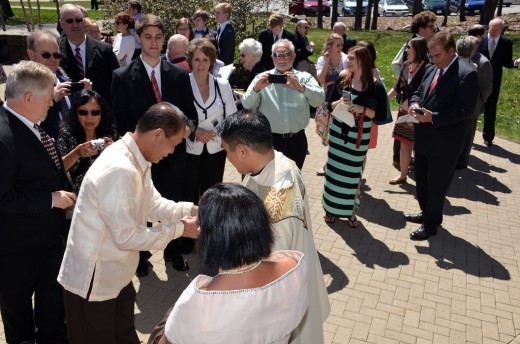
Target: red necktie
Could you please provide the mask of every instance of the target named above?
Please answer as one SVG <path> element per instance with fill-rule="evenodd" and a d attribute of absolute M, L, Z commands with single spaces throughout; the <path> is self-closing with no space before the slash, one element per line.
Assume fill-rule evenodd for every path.
<path fill-rule="evenodd" d="M 152 70 L 151 77 L 151 81 L 155 96 L 158 103 L 161 102 L 161 95 L 157 81 L 155 77 L 155 72 L 156 71 Z"/>
<path fill-rule="evenodd" d="M 61 169 L 61 167 L 57 151 L 52 140 L 48 135 L 39 125 L 35 124 L 34 123 L 34 128 L 36 128 L 39 132 L 41 137 L 41 141 L 50 156 L 57 167 L 59 169 Z"/>
<path fill-rule="evenodd" d="M 443 69 L 441 69 L 440 68 L 439 73 L 437 77 L 432 83 L 429 89 L 428 93 L 429 95 L 436 86 L 440 78 L 442 77 L 443 73 Z"/>
<path fill-rule="evenodd" d="M 83 79 L 85 76 L 83 61 L 81 55 L 81 51 L 79 47 L 76 47 L 75 50 L 75 56 L 78 68 L 79 68 L 80 74 Z"/>

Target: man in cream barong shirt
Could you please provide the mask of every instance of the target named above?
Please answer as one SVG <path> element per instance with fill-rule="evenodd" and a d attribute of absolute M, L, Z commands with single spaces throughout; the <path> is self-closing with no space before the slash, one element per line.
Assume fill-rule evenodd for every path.
<path fill-rule="evenodd" d="M 134 314 L 135 290 L 131 282 L 139 260 L 139 251 L 163 249 L 172 240 L 181 236 L 196 238 L 198 234 L 198 227 L 195 216 L 197 210 L 193 203 L 181 202 L 176 203 L 161 197 L 152 184 L 150 172 L 151 163 L 156 163 L 173 152 L 175 148 L 186 136 L 186 118 L 179 109 L 169 103 L 163 102 L 153 106 L 139 119 L 135 132 L 126 134 L 122 139 L 107 147 L 85 175 L 74 212 L 66 250 L 58 278 L 65 290 L 64 295 L 68 334 L 71 343 L 140 343 L 134 327 Z M 157 224 L 147 228 L 147 221 Z"/>
<path fill-rule="evenodd" d="M 282 250 L 296 250 L 304 253 L 308 263 L 307 283 L 309 299 L 309 307 L 301 323 L 291 334 L 290 343 L 319 344 L 324 342 L 323 333 L 323 324 L 330 312 L 330 305 L 321 267 L 314 241 L 306 191 L 300 171 L 294 162 L 286 157 L 281 153 L 274 150 L 270 125 L 268 119 L 261 113 L 255 110 L 250 111 L 244 110 L 227 117 L 221 126 L 222 147 L 226 150 L 228 160 L 233 164 L 240 173 L 246 174 L 243 185 L 253 191 L 263 200 L 269 215 L 276 236 L 273 251 Z"/>

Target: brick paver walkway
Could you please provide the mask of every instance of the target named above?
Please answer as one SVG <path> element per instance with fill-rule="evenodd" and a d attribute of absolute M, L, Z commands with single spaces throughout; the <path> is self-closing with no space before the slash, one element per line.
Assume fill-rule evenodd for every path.
<path fill-rule="evenodd" d="M 303 173 L 310 197 L 311 213 L 315 236 L 328 288 L 332 311 L 325 324 L 325 343 L 520 343 L 516 338 L 520 333 L 520 278 L 519 274 L 520 228 L 519 206 L 520 202 L 520 145 L 497 138 L 492 148 L 485 148 L 478 132 L 468 170 L 457 172 L 450 188 L 443 226 L 436 236 L 425 242 L 409 241 L 409 233 L 418 226 L 404 222 L 402 212 L 416 212 L 419 206 L 414 198 L 415 186 L 413 172 L 408 179 L 408 184 L 391 187 L 386 180 L 396 176 L 396 170 L 391 167 L 391 125 L 379 127 L 379 147 L 369 152 L 362 195 L 362 205 L 357 218 L 363 223 L 356 229 L 349 228 L 343 220 L 331 225 L 324 223 L 321 202 L 323 178 L 315 175 L 315 171 L 322 166 L 326 156 L 326 148 L 321 145 L 313 131 L 314 125 L 312 121 L 307 130 L 311 153 L 305 162 Z M 177 298 L 190 281 L 201 271 L 196 254 L 186 255 L 192 269 L 187 273 L 178 272 L 162 261 L 162 252 L 156 252 L 151 260 L 154 266 L 153 273 L 142 279 L 133 278 L 138 291 L 135 311 L 137 329 L 142 340 L 146 342 L 150 330 Z M 224 181 L 240 182 L 240 177 L 231 165 L 227 165 Z M 0 325 L 0 343 L 5 341 Z"/>

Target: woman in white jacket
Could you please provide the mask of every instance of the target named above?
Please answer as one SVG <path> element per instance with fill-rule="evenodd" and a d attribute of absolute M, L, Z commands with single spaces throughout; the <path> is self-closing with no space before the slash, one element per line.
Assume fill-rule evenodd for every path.
<path fill-rule="evenodd" d="M 113 44 L 113 51 L 121 67 L 128 65 L 131 61 L 134 53 L 135 47 L 135 39 L 129 31 L 135 27 L 134 19 L 128 14 L 124 12 L 120 12 L 115 16 L 115 20 L 116 30 L 118 33 L 115 38 Z"/>
<path fill-rule="evenodd" d="M 185 194 L 187 200 L 197 203 L 201 195 L 209 188 L 218 183 L 222 183 L 226 156 L 225 152 L 222 147 L 220 138 L 216 133 L 215 128 L 227 116 L 237 111 L 230 85 L 227 80 L 215 77 L 210 73 L 216 60 L 216 50 L 211 41 L 205 38 L 198 38 L 191 41 L 188 47 L 187 59 L 192 69 L 190 76 L 191 85 L 194 96 L 194 102 L 198 115 L 198 126 L 195 132 L 194 140 L 187 139 L 187 169 L 188 173 Z"/>

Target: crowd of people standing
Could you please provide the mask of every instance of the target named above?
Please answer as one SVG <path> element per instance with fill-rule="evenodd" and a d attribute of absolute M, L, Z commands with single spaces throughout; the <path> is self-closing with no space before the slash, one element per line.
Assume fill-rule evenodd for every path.
<path fill-rule="evenodd" d="M 102 41 L 80 6 L 68 4 L 61 6 L 59 23 L 63 31 L 60 37 L 50 32 L 32 32 L 27 39 L 28 61 L 15 65 L 7 79 L 5 103 L 0 110 L 0 159 L 7 163 L 0 173 L 0 221 L 7 226 L 20 227 L 25 231 L 2 231 L 0 239 L 0 266 L 8 277 L 0 282 L 0 304 L 7 343 L 139 343 L 134 326 L 135 291 L 131 278 L 147 276 L 151 267 L 149 250 L 164 250 L 164 259 L 180 272 L 190 269 L 182 255 L 192 250 L 193 240 L 199 238 L 204 267 L 220 270 L 216 276 L 198 276 L 166 317 L 161 334 L 155 338 L 163 343 L 229 342 L 323 343 L 323 323 L 331 310 L 314 241 L 305 184 L 300 172 L 309 153 L 305 130 L 315 108 L 322 107 L 328 114 L 328 144 L 322 200 L 325 223 L 346 219 L 348 226 L 355 229 L 360 224 L 355 215 L 368 149 L 377 143 L 377 125 L 388 118 L 390 98 L 398 97 L 399 109 L 392 136 L 395 140 L 394 163 L 401 173 L 388 182 L 393 185 L 406 183 L 410 167 L 414 167 L 420 213 L 404 215 L 405 219 L 422 225 L 409 236 L 413 240 L 424 240 L 435 234 L 442 222 L 442 207 L 455 169 L 467 167 L 478 116 L 484 111 L 484 143 L 491 147 L 503 67 L 516 68 L 520 60 L 512 60 L 512 42 L 502 34 L 504 22 L 498 18 L 491 21 L 488 34 L 478 25 L 456 42 L 451 33 L 435 31 L 436 14 L 424 11 L 413 18 L 411 39 L 406 43 L 397 83 L 387 91 L 375 65 L 376 51 L 371 42 L 357 42 L 346 35 L 346 25 L 337 22 L 314 65 L 309 59 L 316 47 L 308 38 L 309 22 L 298 20 L 294 33 L 285 28 L 282 14 L 271 13 L 266 30 L 237 44 L 230 3 L 218 3 L 214 8 L 216 31 L 208 27 L 210 13 L 200 8 L 189 18 L 179 18 L 164 55 L 166 24 L 155 14 L 142 14 L 140 1 L 130 0 L 127 11 L 114 16 L 117 34 L 111 45 Z M 234 325 L 255 323 L 257 328 L 244 327 L 228 336 L 218 334 L 221 328 L 209 326 L 231 297 L 236 303 L 230 315 Z M 227 78 L 220 75 L 219 69 L 234 63 L 236 46 L 248 77 L 235 95 Z M 222 184 L 226 157 L 244 177 L 243 186 Z M 247 310 L 263 311 L 278 308 L 277 317 L 246 317 Z M 203 336 L 186 332 L 202 320 L 209 324 Z M 20 277 L 18 269 L 35 272 Z M 290 307 L 284 307 L 285 298 L 291 298 Z M 254 300 L 243 296 L 253 290 Z"/>

